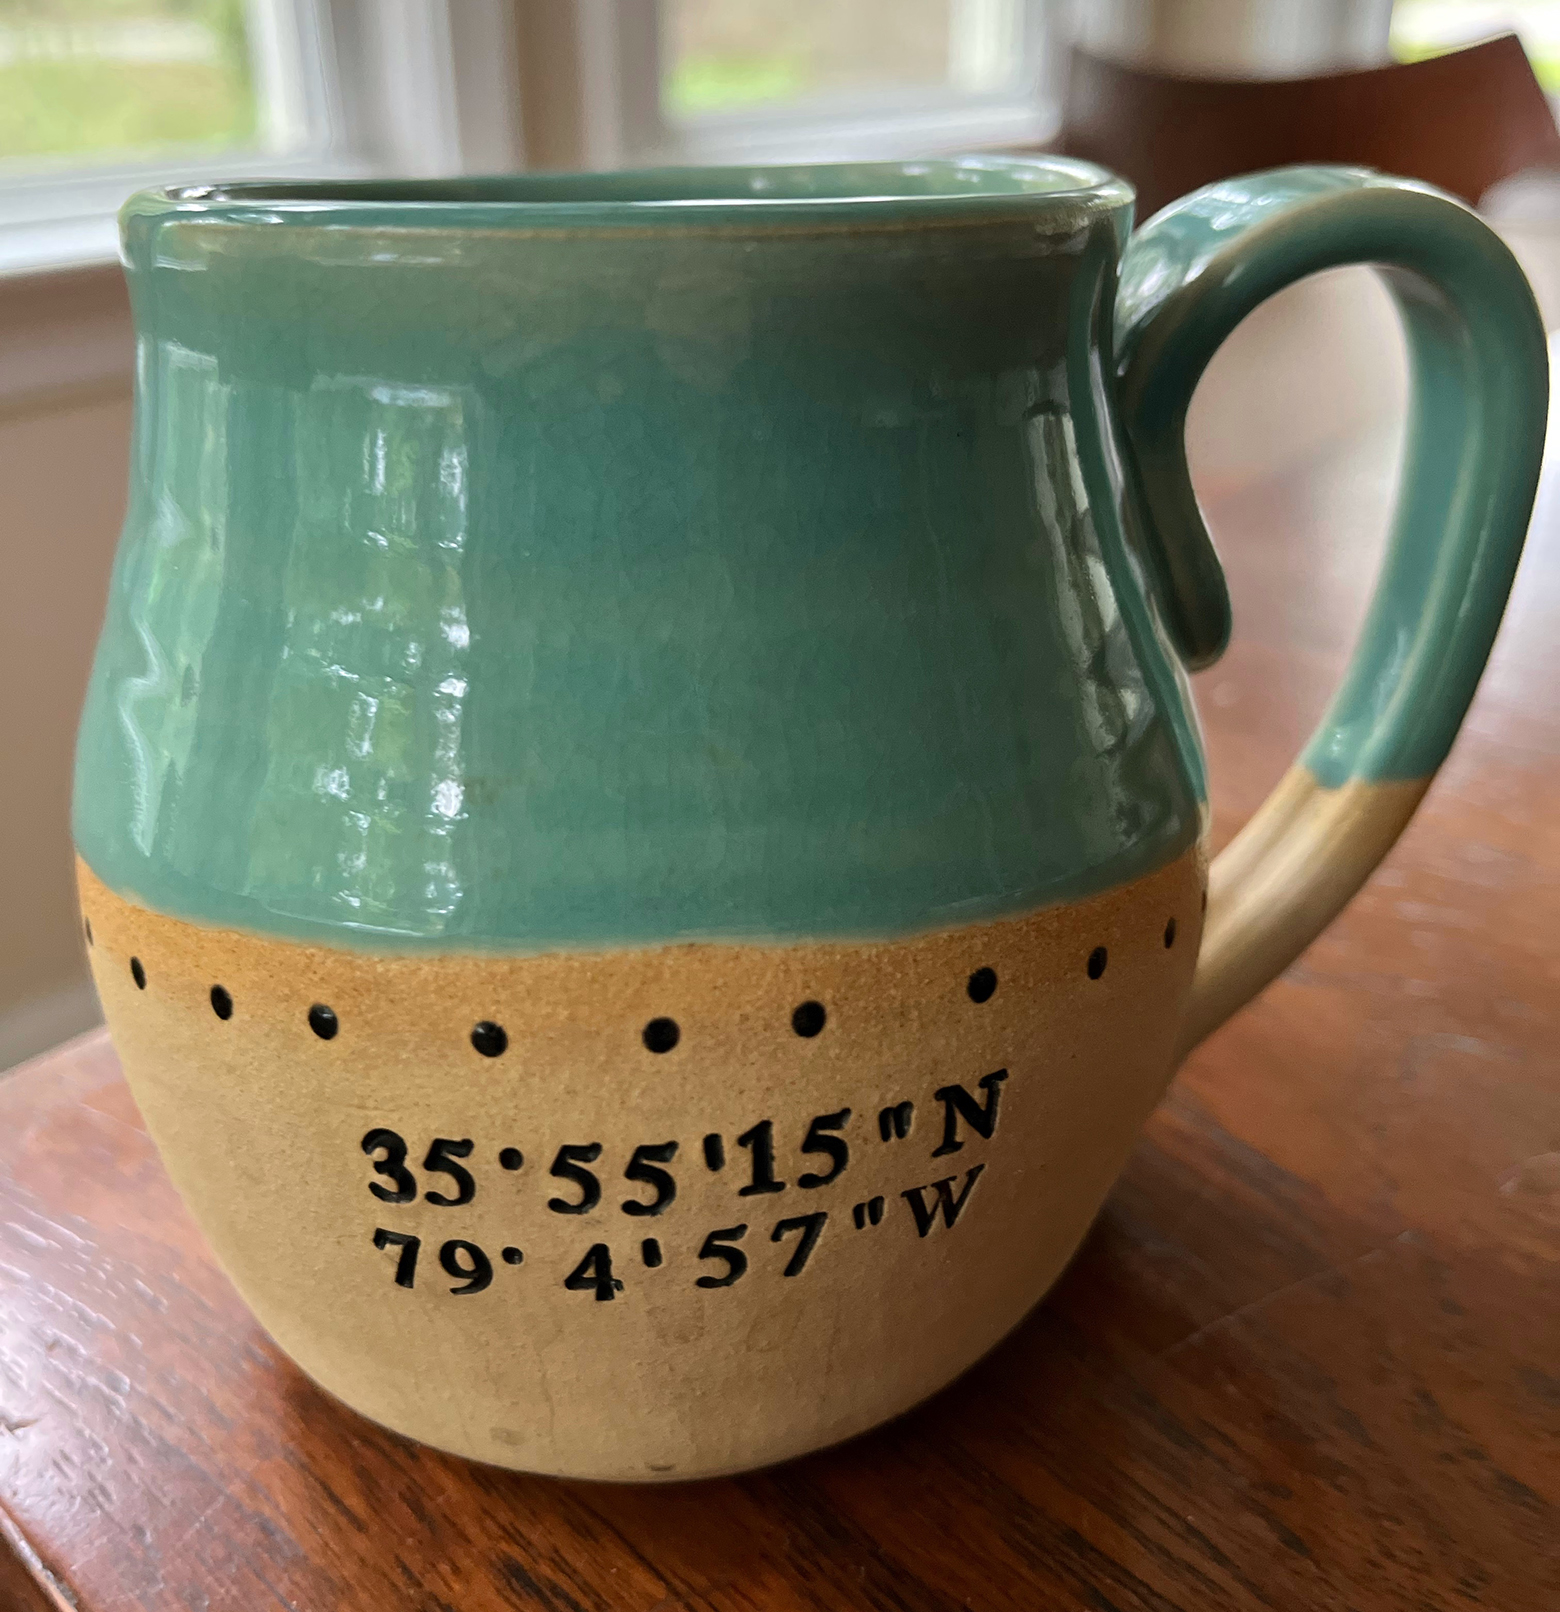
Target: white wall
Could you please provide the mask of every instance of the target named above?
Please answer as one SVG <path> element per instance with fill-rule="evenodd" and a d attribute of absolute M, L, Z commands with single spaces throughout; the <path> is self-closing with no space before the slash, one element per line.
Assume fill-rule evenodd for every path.
<path fill-rule="evenodd" d="M 130 415 L 131 335 L 121 275 L 114 269 L 0 283 L 0 812 L 0 1070 L 88 1027 L 99 1018 L 77 925 L 68 821 L 71 762 L 76 722 L 105 599 L 108 571 L 123 512 Z"/>

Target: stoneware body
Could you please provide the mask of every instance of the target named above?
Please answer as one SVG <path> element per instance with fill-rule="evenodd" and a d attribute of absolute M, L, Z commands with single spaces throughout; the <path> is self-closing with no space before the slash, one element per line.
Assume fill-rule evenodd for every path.
<path fill-rule="evenodd" d="M 1189 197 L 1129 243 L 1130 189 L 1076 162 L 971 160 L 934 164 L 163 192 L 130 203 L 123 230 L 140 346 L 132 499 L 80 738 L 75 816 L 89 953 L 117 1049 L 172 1176 L 258 1319 L 309 1375 L 363 1413 L 435 1446 L 526 1470 L 611 1479 L 693 1478 L 778 1460 L 853 1434 L 913 1405 L 983 1354 L 1046 1291 L 1083 1235 L 1182 1051 L 1280 968 L 1349 896 L 1407 819 L 1456 730 L 1497 624 L 1530 504 L 1544 418 L 1543 336 L 1520 272 L 1472 215 L 1426 189 L 1349 170 L 1287 170 Z M 1390 263 L 1421 387 L 1402 518 L 1358 663 L 1310 751 L 1207 883 L 1205 777 L 1183 674 L 1223 648 L 1229 606 L 1186 479 L 1179 429 L 1201 366 L 1253 302 L 1304 271 L 1359 258 Z"/>

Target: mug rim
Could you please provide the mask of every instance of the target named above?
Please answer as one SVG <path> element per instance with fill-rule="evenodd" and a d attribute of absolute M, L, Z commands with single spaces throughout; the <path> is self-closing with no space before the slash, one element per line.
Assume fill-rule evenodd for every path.
<path fill-rule="evenodd" d="M 134 194 L 122 208 L 121 225 L 182 221 L 245 225 L 307 224 L 330 227 L 545 230 L 737 227 L 744 230 L 829 225 L 853 229 L 1067 217 L 1131 207 L 1136 195 L 1130 183 L 1091 161 L 1048 153 L 1028 155 L 973 155 L 892 161 L 664 167 L 597 172 L 527 173 L 434 179 L 250 179 L 157 187 Z"/>

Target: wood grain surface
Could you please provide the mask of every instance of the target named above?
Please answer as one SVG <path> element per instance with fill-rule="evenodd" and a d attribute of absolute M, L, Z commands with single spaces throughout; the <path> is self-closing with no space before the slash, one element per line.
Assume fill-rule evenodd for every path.
<path fill-rule="evenodd" d="M 80 1040 L 0 1083 L 0 1607 L 131 1609 L 723 1609 L 1091 1608 L 1095 1611 L 1560 1608 L 1560 648 L 1560 508 L 1548 483 L 1498 652 L 1463 737 L 1403 843 L 1349 912 L 1281 981 L 1192 1057 L 1154 1118 L 1088 1241 L 1051 1297 L 979 1367 L 915 1413 L 846 1447 L 742 1479 L 652 1490 L 520 1478 L 418 1449 L 346 1412 L 304 1381 L 249 1319 L 174 1197 L 103 1038 Z M 1325 701 L 1360 613 L 1374 567 L 1387 472 L 1358 452 L 1216 495 L 1211 512 L 1237 597 L 1238 641 L 1198 688 L 1212 749 L 1217 840 L 1227 840 L 1283 769 Z"/>

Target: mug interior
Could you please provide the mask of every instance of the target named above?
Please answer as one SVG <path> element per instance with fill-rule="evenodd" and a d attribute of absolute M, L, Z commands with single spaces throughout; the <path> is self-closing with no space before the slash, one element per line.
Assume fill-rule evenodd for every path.
<path fill-rule="evenodd" d="M 1131 187 L 1104 169 L 1084 161 L 1046 154 L 1032 157 L 963 157 L 906 161 L 770 166 L 676 167 L 596 173 L 526 174 L 416 180 L 251 181 L 172 187 L 143 195 L 151 210 L 212 211 L 234 206 L 324 209 L 410 206 L 494 210 L 566 210 L 582 215 L 627 208 L 635 211 L 671 209 L 793 210 L 798 207 L 879 207 L 892 203 L 953 204 L 1070 198 L 1116 205 L 1131 200 Z"/>

